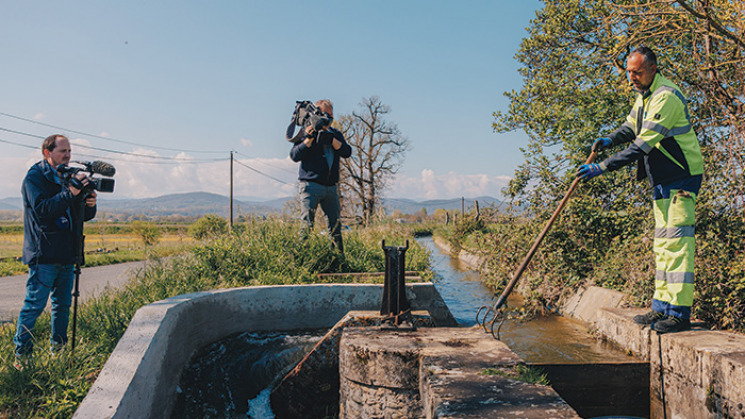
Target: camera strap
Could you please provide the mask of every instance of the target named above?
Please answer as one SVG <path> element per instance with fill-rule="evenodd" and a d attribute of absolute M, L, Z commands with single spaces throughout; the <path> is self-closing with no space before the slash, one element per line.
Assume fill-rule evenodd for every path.
<path fill-rule="evenodd" d="M 303 135 L 295 136 L 295 127 L 300 125 L 300 109 L 310 106 L 313 110 L 315 108 L 311 101 L 296 101 L 296 105 L 292 115 L 290 123 L 286 130 L 286 140 L 295 144 L 303 140 Z"/>
<path fill-rule="evenodd" d="M 295 134 L 295 129 L 296 125 L 294 117 L 293 119 L 288 126 L 286 132 L 286 140 L 292 142 Z"/>

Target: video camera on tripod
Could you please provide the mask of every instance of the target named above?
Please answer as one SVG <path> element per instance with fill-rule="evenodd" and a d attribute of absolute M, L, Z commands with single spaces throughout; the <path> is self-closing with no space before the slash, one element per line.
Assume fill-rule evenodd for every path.
<path fill-rule="evenodd" d="M 300 126 L 303 134 L 308 126 L 312 127 L 317 140 L 321 143 L 331 141 L 332 136 L 328 134 L 324 135 L 320 134 L 322 129 L 333 122 L 333 117 L 326 113 L 319 110 L 312 101 L 297 101 L 291 120 L 286 132 L 286 139 L 292 143 L 296 144 L 304 139 L 305 135 L 299 135 L 295 136 L 295 127 Z"/>
<path fill-rule="evenodd" d="M 113 193 L 115 180 L 111 177 L 115 176 L 116 170 L 114 166 L 108 163 L 102 161 L 84 162 L 77 162 L 71 162 L 77 166 L 71 166 L 64 164 L 57 167 L 57 171 L 59 172 L 63 182 L 81 190 L 84 196 L 89 195 L 92 190 L 107 193 Z M 89 183 L 83 186 L 83 181 L 75 175 L 81 172 L 85 173 Z M 102 176 L 93 176 L 95 173 Z"/>

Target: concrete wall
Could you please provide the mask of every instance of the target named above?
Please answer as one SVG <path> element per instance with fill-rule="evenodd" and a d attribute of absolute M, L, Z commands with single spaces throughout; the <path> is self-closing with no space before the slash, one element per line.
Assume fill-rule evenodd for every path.
<path fill-rule="evenodd" d="M 380 308 L 383 286 L 363 284 L 339 285 L 264 286 L 219 290 L 183 295 L 153 303 L 138 310 L 94 384 L 74 415 L 75 419 L 126 418 L 168 418 L 172 410 L 178 382 L 182 368 L 199 348 L 230 335 L 244 331 L 286 330 L 330 328 L 351 310 L 375 310 Z M 436 323 L 451 325 L 455 321 L 432 283 L 407 284 L 407 296 L 414 310 L 428 310 Z"/>
<path fill-rule="evenodd" d="M 448 241 L 438 236 L 433 236 L 433 240 L 436 245 L 445 252 L 458 259 L 472 270 L 483 271 L 485 264 L 486 258 L 482 256 L 463 250 L 458 251 L 460 252 L 455 252 Z"/>

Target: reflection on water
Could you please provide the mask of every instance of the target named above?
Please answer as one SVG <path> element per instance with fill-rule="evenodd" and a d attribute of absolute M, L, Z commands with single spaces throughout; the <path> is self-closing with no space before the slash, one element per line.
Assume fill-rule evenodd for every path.
<path fill-rule="evenodd" d="M 533 363 L 563 363 L 628 361 L 629 357 L 623 352 L 600 340 L 596 339 L 588 332 L 587 326 L 582 322 L 556 315 L 523 322 L 508 319 L 501 328 L 500 339 L 526 362 Z M 493 306 L 495 291 L 483 284 L 478 273 L 471 270 L 457 259 L 446 254 L 435 245 L 431 237 L 417 238 L 419 244 L 430 250 L 432 267 L 436 275 L 435 285 L 457 321 L 461 326 L 475 326 L 477 309 L 483 305 Z M 514 308 L 520 305 L 520 297 L 513 293 L 508 300 L 508 306 Z"/>

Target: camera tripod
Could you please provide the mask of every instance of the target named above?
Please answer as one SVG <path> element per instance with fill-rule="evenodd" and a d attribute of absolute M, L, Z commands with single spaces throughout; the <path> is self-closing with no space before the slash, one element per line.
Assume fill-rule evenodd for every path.
<path fill-rule="evenodd" d="M 71 336 L 70 347 L 71 354 L 74 353 L 76 338 L 77 314 L 78 298 L 80 295 L 79 288 L 82 266 L 85 265 L 84 246 L 85 237 L 83 233 L 84 213 L 87 195 L 80 198 L 71 208 L 73 239 L 73 244 L 75 257 L 74 278 L 74 287 L 72 295 L 73 299 L 72 334 Z"/>

